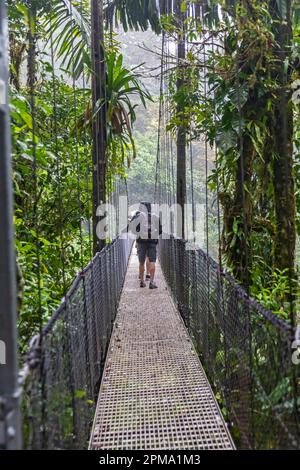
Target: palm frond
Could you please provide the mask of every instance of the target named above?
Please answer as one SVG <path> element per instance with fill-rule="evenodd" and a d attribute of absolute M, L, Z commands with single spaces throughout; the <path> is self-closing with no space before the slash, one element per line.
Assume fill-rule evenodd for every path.
<path fill-rule="evenodd" d="M 144 86 L 136 77 L 133 71 L 127 68 L 123 64 L 123 56 L 113 51 L 106 53 L 107 74 L 106 93 L 107 123 L 108 133 L 107 146 L 108 144 L 108 150 L 114 153 L 116 148 L 126 150 L 128 166 L 130 164 L 129 153 L 135 158 L 136 154 L 136 150 L 133 135 L 133 131 L 132 127 L 136 119 L 135 109 L 137 105 L 132 103 L 132 97 L 137 96 L 146 108 L 146 100 L 152 100 L 152 97 Z M 99 109 L 104 105 L 99 102 Z M 116 159 L 115 153 L 112 160 Z"/>
<path fill-rule="evenodd" d="M 107 25 L 114 23 L 117 25 L 121 24 L 126 32 L 131 29 L 145 31 L 150 27 L 157 33 L 161 32 L 160 19 L 160 10 L 159 3 L 155 0 L 104 0 L 104 13 Z"/>
<path fill-rule="evenodd" d="M 82 72 L 85 65 L 90 69 L 91 65 L 91 61 L 89 52 L 91 39 L 91 26 L 88 11 L 87 2 L 64 0 L 53 0 L 52 10 L 46 21 L 46 32 L 49 42 L 52 35 L 55 51 L 58 58 L 62 60 L 62 65 L 72 72 L 75 78 L 78 78 Z"/>

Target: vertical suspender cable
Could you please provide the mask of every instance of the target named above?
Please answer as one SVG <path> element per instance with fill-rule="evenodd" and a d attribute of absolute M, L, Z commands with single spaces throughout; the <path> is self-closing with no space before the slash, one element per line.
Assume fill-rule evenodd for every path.
<path fill-rule="evenodd" d="M 163 155 L 163 173 L 164 191 L 164 195 L 163 202 L 167 204 L 168 196 L 168 184 L 167 179 L 168 181 L 167 164 L 168 160 L 167 156 L 166 137 L 166 111 L 165 94 L 165 90 L 164 88 L 163 95 L 164 93 L 162 120 L 163 132 L 162 137 L 163 135 L 163 149 L 162 147 Z M 165 63 L 164 66 L 164 72 L 162 73 L 165 73 Z"/>
<path fill-rule="evenodd" d="M 169 180 L 170 178 L 169 187 L 170 195 L 169 202 L 173 207 L 176 202 L 176 192 L 175 179 L 173 143 L 173 139 L 171 131 L 166 129 L 166 133 L 169 164 Z M 166 42 L 166 56 L 165 60 L 166 64 L 165 69 L 165 75 L 166 105 L 166 123 L 168 124 L 171 120 L 171 111 L 170 96 L 169 81 L 171 54 L 170 42 L 170 38 L 168 35 Z M 170 213 L 171 220 L 170 221 L 170 229 L 172 236 L 175 232 L 174 221 L 175 223 L 174 217 L 172 213 Z M 168 16 L 171 11 L 172 5 L 168 4 L 167 11 Z M 172 254 L 174 257 L 174 252 L 172 249 Z"/>
<path fill-rule="evenodd" d="M 209 219 L 208 206 L 209 202 L 208 193 L 208 150 L 207 135 L 206 131 L 204 135 L 205 141 L 205 202 L 206 208 L 205 212 L 206 238 L 206 249 L 207 287 L 207 301 L 206 316 L 207 352 L 207 356 L 210 361 L 210 333 L 209 325 L 211 314 L 210 298 L 211 298 L 210 274 L 209 253 Z M 203 82 L 204 102 L 205 108 L 207 105 L 207 71 L 206 62 L 207 58 L 206 53 L 206 32 L 203 32 L 202 38 L 203 38 Z M 202 7 L 202 21 L 204 21 L 203 5 Z"/>
<path fill-rule="evenodd" d="M 161 61 L 161 72 L 160 81 L 159 114 L 158 130 L 157 141 L 157 151 L 155 180 L 155 184 L 154 201 L 157 202 L 157 199 L 161 203 L 160 196 L 160 188 L 161 184 L 160 180 L 161 162 L 161 130 L 162 124 L 163 102 L 163 74 L 164 70 L 163 63 L 164 59 L 165 39 L 165 33 L 163 29 L 162 34 L 162 38 Z"/>
<path fill-rule="evenodd" d="M 170 48 L 170 37 L 166 35 L 165 58 L 165 83 L 166 105 L 166 123 L 169 123 L 171 117 L 170 100 L 169 79 L 170 57 L 171 53 Z M 170 203 L 173 204 L 176 202 L 175 185 L 174 159 L 173 150 L 173 142 L 172 135 L 170 131 L 166 129 L 167 140 L 168 150 L 170 162 L 170 168 L 172 181 L 170 184 L 170 189 L 171 193 L 170 198 Z M 172 7 L 172 2 L 167 2 L 167 7 L 166 14 L 169 15 L 173 12 Z"/>
<path fill-rule="evenodd" d="M 215 165 L 216 171 L 217 193 L 217 200 L 216 198 L 217 206 L 217 214 L 218 236 L 218 259 L 221 272 L 222 270 L 222 258 L 221 235 L 221 217 L 220 202 L 219 198 L 220 190 L 219 166 L 219 161 L 217 147 L 215 142 L 214 146 L 215 152 Z M 216 115 L 216 101 L 215 80 L 216 76 L 215 63 L 215 52 L 214 39 L 214 35 L 212 35 L 212 42 L 211 46 L 212 58 L 212 70 L 214 79 L 213 82 L 213 118 L 214 128 L 216 128 L 216 124 L 217 120 Z"/>
<path fill-rule="evenodd" d="M 237 92 L 238 114 L 238 124 L 239 144 L 240 168 L 241 176 L 242 196 L 243 218 L 244 239 L 245 261 L 245 288 L 249 296 L 250 285 L 249 268 L 249 235 L 248 226 L 246 218 L 245 177 L 244 152 L 244 141 L 242 117 L 241 92 L 240 76 L 239 57 L 239 51 L 237 45 L 236 64 L 236 82 Z M 251 321 L 249 304 L 246 301 L 245 306 L 246 313 L 248 320 L 249 352 L 250 397 L 250 445 L 253 445 L 254 437 L 253 422 L 253 379 L 252 338 Z M 238 35 L 238 31 L 237 18 L 235 24 L 235 29 Z"/>
<path fill-rule="evenodd" d="M 178 223 L 177 232 L 184 240 L 185 236 L 185 214 L 186 192 L 186 128 L 184 124 L 178 125 L 177 140 L 177 203 L 180 208 L 181 216 L 181 223 L 179 226 L 180 218 L 178 218 Z M 183 0 L 176 0 L 175 5 L 175 11 L 180 24 L 177 39 L 177 91 L 179 92 L 183 90 L 185 86 L 185 77 L 184 62 L 186 55 L 186 27 L 185 23 L 186 15 L 183 8 Z M 179 103 L 177 107 L 177 116 L 184 117 L 184 107 Z"/>
<path fill-rule="evenodd" d="M 208 189 L 208 149 L 207 136 L 205 133 L 205 192 L 206 210 L 205 215 L 206 213 L 206 252 L 208 256 L 209 254 L 209 211 L 208 204 L 209 206 Z M 203 45 L 204 49 L 203 54 L 203 62 L 204 60 L 203 72 L 204 94 L 205 106 L 207 106 L 207 77 L 206 58 L 207 60 L 206 53 L 206 38 L 204 35 L 204 41 Z"/>
<path fill-rule="evenodd" d="M 223 341 L 224 347 L 224 363 L 225 367 L 224 371 L 225 379 L 225 383 L 227 382 L 228 366 L 228 350 L 227 329 L 227 325 L 226 308 L 224 294 L 223 269 L 222 255 L 221 236 L 221 219 L 220 202 L 219 198 L 220 190 L 219 163 L 219 157 L 216 142 L 214 143 L 215 157 L 216 178 L 217 182 L 217 215 L 218 237 L 218 254 L 219 270 L 218 274 L 219 280 L 219 294 L 221 298 L 220 300 L 221 306 L 221 316 L 223 323 L 223 333 L 224 337 Z M 214 128 L 216 128 L 217 119 L 216 104 L 216 77 L 215 58 L 215 54 L 214 35 L 212 34 L 211 52 L 212 58 L 213 87 L 213 118 Z"/>
<path fill-rule="evenodd" d="M 167 120 L 166 95 L 165 77 L 166 69 L 166 61 L 164 57 L 163 64 L 163 81 L 164 85 L 163 90 L 163 120 L 162 118 L 163 124 L 163 146 L 164 168 L 164 182 L 165 192 L 164 203 L 169 203 L 169 158 L 167 140 Z M 166 49 L 166 45 L 164 48 L 164 56 L 165 56 Z"/>
<path fill-rule="evenodd" d="M 90 188 L 90 178 L 91 168 L 89 148 L 88 141 L 87 129 L 87 125 L 85 113 L 86 113 L 88 104 L 86 98 L 86 88 L 87 82 L 85 72 L 85 65 L 83 62 L 82 79 L 82 84 L 84 96 L 84 108 L 85 112 L 84 115 L 84 143 L 86 158 L 86 174 L 85 181 L 87 200 L 87 213 L 88 225 L 87 223 L 88 230 L 89 246 L 90 254 L 92 257 L 93 249 L 92 239 L 91 224 L 91 219 L 92 211 L 91 207 Z M 81 26 L 83 29 L 83 0 L 81 0 Z"/>
<path fill-rule="evenodd" d="M 171 198 L 171 194 L 170 165 L 170 150 L 169 133 L 167 129 L 168 121 L 168 100 L 167 102 L 168 92 L 167 71 L 167 65 L 168 43 L 167 37 L 165 41 L 164 74 L 164 123 L 165 143 L 166 165 L 166 170 L 167 174 L 166 176 L 167 198 L 167 203 L 170 207 Z M 168 10 L 168 4 L 167 6 L 166 13 Z"/>
<path fill-rule="evenodd" d="M 193 71 L 192 66 L 189 71 L 189 91 L 188 89 L 189 97 L 189 107 L 190 129 L 189 154 L 190 166 L 190 177 L 191 193 L 192 215 L 192 221 L 193 241 L 195 244 L 196 220 L 195 206 L 194 187 L 194 173 L 193 175 L 194 167 L 193 149 L 192 134 L 192 103 L 194 87 L 193 78 Z M 194 12 L 193 5 L 190 5 L 191 12 L 191 16 L 194 17 Z"/>

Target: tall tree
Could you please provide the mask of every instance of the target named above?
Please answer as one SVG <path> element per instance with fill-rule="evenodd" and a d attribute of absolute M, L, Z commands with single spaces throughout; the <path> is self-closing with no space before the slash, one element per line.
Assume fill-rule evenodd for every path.
<path fill-rule="evenodd" d="M 98 111 L 93 121 L 93 148 L 92 152 L 93 156 L 93 237 L 94 253 L 102 249 L 105 243 L 104 240 L 98 240 L 96 229 L 98 221 L 97 216 L 97 209 L 99 205 L 105 203 L 106 195 L 106 113 L 105 98 L 106 78 L 104 48 L 104 27 L 103 4 L 103 0 L 91 0 L 91 14 L 92 50 L 92 90 L 93 114 L 97 107 Z"/>
<path fill-rule="evenodd" d="M 295 189 L 293 173 L 293 111 L 291 82 L 292 66 L 292 42 L 293 38 L 292 21 L 292 11 L 291 0 L 270 0 L 270 7 L 271 13 L 274 20 L 274 33 L 277 46 L 274 52 L 278 59 L 277 66 L 273 72 L 273 77 L 278 84 L 278 91 L 275 96 L 275 105 L 272 130 L 274 158 L 273 163 L 273 174 L 275 213 L 274 265 L 276 269 L 287 270 L 292 278 L 295 273 L 295 255 L 296 233 L 295 216 L 296 212 L 295 203 Z"/>

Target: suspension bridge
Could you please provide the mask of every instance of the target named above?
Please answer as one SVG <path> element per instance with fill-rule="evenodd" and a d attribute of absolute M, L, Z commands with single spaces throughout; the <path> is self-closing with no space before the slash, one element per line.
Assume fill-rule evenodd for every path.
<path fill-rule="evenodd" d="M 159 241 L 158 290 L 139 289 L 137 259 L 132 240 L 118 237 L 102 248 L 79 273 L 58 308 L 49 321 L 32 340 L 17 382 L 17 357 L 14 325 L 15 305 L 15 288 L 13 280 L 14 264 L 12 245 L 12 207 L 10 181 L 9 113 L 5 98 L 1 104 L 0 121 L 0 144 L 4 152 L 0 159 L 0 226 L 8 229 L 1 236 L 1 273 L 0 292 L 5 311 L 4 331 L 9 368 L 1 366 L 0 427 L 0 448 L 21 447 L 20 418 L 22 414 L 22 441 L 25 449 L 195 449 L 212 450 L 300 448 L 297 383 L 300 369 L 291 362 L 292 344 L 295 335 L 294 325 L 281 319 L 254 300 L 210 255 L 209 250 L 175 237 Z M 168 111 L 161 99 L 155 193 L 157 201 L 171 204 L 176 198 L 171 136 L 164 132 Z M 163 91 L 169 45 L 163 37 L 161 90 Z M 1 82 L 6 96 L 7 70 L 3 53 L 0 57 Z M 207 183 L 208 171 L 208 148 L 205 142 L 204 158 Z M 1 36 L 5 37 L 4 12 L 1 8 Z M 192 179 L 193 155 L 190 148 L 190 167 Z M 32 108 L 34 113 L 34 97 L 32 93 Z M 55 110 L 55 80 L 53 90 Z M 193 230 L 196 222 L 193 214 Z"/>

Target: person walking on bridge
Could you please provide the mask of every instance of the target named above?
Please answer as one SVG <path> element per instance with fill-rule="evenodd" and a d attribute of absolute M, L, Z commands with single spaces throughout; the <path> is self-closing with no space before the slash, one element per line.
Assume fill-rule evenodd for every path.
<path fill-rule="evenodd" d="M 139 209 L 132 218 L 130 223 L 132 232 L 135 231 L 136 235 L 137 251 L 139 262 L 139 271 L 140 287 L 142 288 L 146 287 L 145 279 L 145 263 L 147 259 L 147 274 L 149 273 L 150 280 L 149 287 L 151 289 L 156 289 L 158 285 L 154 282 L 155 274 L 155 265 L 157 258 L 157 246 L 159 238 L 162 232 L 162 228 L 158 216 L 151 211 L 151 203 L 147 202 L 141 202 Z M 148 274 L 146 280 L 148 280 Z"/>

